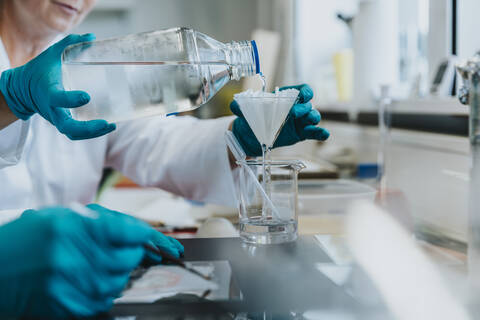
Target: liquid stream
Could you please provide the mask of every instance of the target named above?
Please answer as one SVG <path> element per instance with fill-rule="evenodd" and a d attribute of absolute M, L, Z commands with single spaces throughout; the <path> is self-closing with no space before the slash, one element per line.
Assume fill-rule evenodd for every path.
<path fill-rule="evenodd" d="M 262 169 L 262 173 L 264 178 L 263 181 L 263 185 L 267 195 L 271 200 L 271 175 L 270 164 L 268 164 L 266 160 L 270 158 L 270 148 L 268 148 L 272 146 L 266 146 L 264 143 L 262 146 L 262 158 L 263 162 Z M 272 211 L 268 206 L 264 203 L 262 211 L 262 220 L 267 223 L 267 217 L 271 215 Z M 266 78 L 260 71 L 259 76 L 262 83 L 262 92 L 266 92 Z"/>

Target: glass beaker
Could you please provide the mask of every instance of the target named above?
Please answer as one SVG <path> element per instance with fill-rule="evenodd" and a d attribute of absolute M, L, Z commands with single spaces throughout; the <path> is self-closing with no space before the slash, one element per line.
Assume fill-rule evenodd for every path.
<path fill-rule="evenodd" d="M 297 237 L 298 213 L 298 172 L 306 166 L 300 161 L 295 160 L 289 161 L 266 161 L 271 169 L 270 194 L 271 201 L 276 208 L 264 208 L 267 204 L 259 187 L 263 181 L 262 169 L 264 162 L 260 160 L 247 160 L 236 162 L 241 166 L 239 175 L 238 184 L 239 216 L 240 236 L 245 242 L 259 244 L 274 244 L 295 241 Z M 248 173 L 246 166 L 250 167 L 254 173 L 260 184 L 254 184 L 252 175 Z"/>

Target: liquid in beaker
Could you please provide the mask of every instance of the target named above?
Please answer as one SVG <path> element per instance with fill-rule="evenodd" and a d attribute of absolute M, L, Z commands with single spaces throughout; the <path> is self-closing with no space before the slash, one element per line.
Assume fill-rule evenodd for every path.
<path fill-rule="evenodd" d="M 265 165 L 263 161 L 246 160 L 241 162 L 240 176 L 238 180 L 240 227 L 240 236 L 246 242 L 260 244 L 271 244 L 295 241 L 297 237 L 298 215 L 297 217 L 298 173 L 305 166 L 299 161 L 269 161 L 268 164 L 271 168 L 270 199 L 276 210 L 264 210 L 265 201 L 257 185 L 251 181 L 252 177 L 246 171 L 248 166 L 254 171 L 259 182 L 263 182 L 262 166 Z"/>

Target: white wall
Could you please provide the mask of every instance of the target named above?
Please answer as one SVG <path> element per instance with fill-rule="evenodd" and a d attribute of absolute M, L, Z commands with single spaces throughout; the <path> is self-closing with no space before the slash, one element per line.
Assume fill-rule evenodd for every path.
<path fill-rule="evenodd" d="M 302 46 L 296 50 L 301 61 L 301 75 L 310 73 L 309 70 L 316 69 L 320 65 L 327 64 L 331 64 L 333 54 L 340 49 L 351 47 L 351 38 L 349 30 L 345 23 L 341 21 L 336 17 L 337 13 L 348 13 L 353 14 L 356 10 L 356 1 L 345 0 L 329 1 L 307 0 L 296 0 L 297 9 L 296 14 L 297 22 L 296 27 L 297 43 Z"/>
<path fill-rule="evenodd" d="M 430 25 L 428 41 L 429 78 L 431 80 L 433 79 L 439 65 L 447 57 L 451 55 L 452 41 L 451 43 L 452 35 L 452 13 L 451 0 L 430 0 Z"/>
<path fill-rule="evenodd" d="M 233 40 L 249 40 L 252 32 L 255 29 L 257 20 L 256 11 L 256 0 L 198 0 L 194 1 L 190 0 L 142 0 L 142 5 L 132 12 L 132 24 L 135 32 L 152 29 L 165 28 L 175 26 L 187 26 L 207 34 L 221 41 L 226 42 Z"/>
<path fill-rule="evenodd" d="M 120 10 L 116 11 L 104 11 L 106 10 L 98 11 L 94 10 L 85 20 L 83 23 L 73 30 L 74 33 L 79 33 L 79 34 L 92 32 L 95 33 L 98 39 L 106 38 L 130 33 L 132 29 L 128 12 Z"/>
<path fill-rule="evenodd" d="M 103 7 L 93 11 L 87 19 L 77 28 L 77 32 L 95 32 L 98 38 L 108 37 L 179 26 L 190 27 L 207 34 L 221 41 L 227 42 L 234 40 L 249 40 L 252 32 L 257 26 L 257 0 L 195 0 L 142 0 L 140 1 L 133 1 L 131 6 L 126 9 L 120 5 L 120 9 L 111 8 L 107 10 Z"/>
<path fill-rule="evenodd" d="M 476 52 L 480 50 L 480 38 L 479 34 L 480 26 L 480 0 L 459 0 L 458 7 L 458 54 L 461 59 L 471 58 Z"/>
<path fill-rule="evenodd" d="M 304 82 L 321 82 L 326 68 L 332 68 L 332 58 L 334 53 L 345 48 L 351 47 L 351 34 L 346 24 L 336 17 L 338 12 L 355 14 L 357 4 L 356 1 L 344 0 L 329 1 L 307 0 L 296 0 L 296 11 L 295 15 L 297 20 L 296 29 L 296 46 L 295 50 L 297 55 L 296 59 L 298 68 L 297 74 L 300 80 Z"/>

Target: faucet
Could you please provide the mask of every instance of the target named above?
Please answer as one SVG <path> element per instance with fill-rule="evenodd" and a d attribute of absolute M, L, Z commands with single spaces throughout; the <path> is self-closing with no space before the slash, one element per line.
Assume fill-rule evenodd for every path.
<path fill-rule="evenodd" d="M 480 132 L 479 110 L 480 106 L 480 50 L 470 59 L 458 65 L 457 66 L 457 70 L 463 80 L 463 84 L 459 89 L 459 99 L 462 104 L 466 105 L 470 105 L 469 128 L 469 136 L 471 144 L 475 144 L 480 143 Z"/>
<path fill-rule="evenodd" d="M 469 134 L 471 157 L 469 192 L 468 232 L 468 256 L 469 284 L 471 297 L 478 296 L 480 292 L 480 51 L 470 59 L 458 65 L 457 70 L 463 80 L 463 84 L 459 90 L 459 99 L 461 103 L 470 106 L 469 119 Z"/>
<path fill-rule="evenodd" d="M 462 104 L 466 105 L 470 104 L 469 94 L 473 83 L 479 80 L 480 66 L 480 50 L 470 59 L 465 61 L 457 66 L 456 68 L 461 77 L 462 77 L 463 83 L 459 90 L 459 99 Z M 476 84 L 478 85 L 478 81 Z"/>

